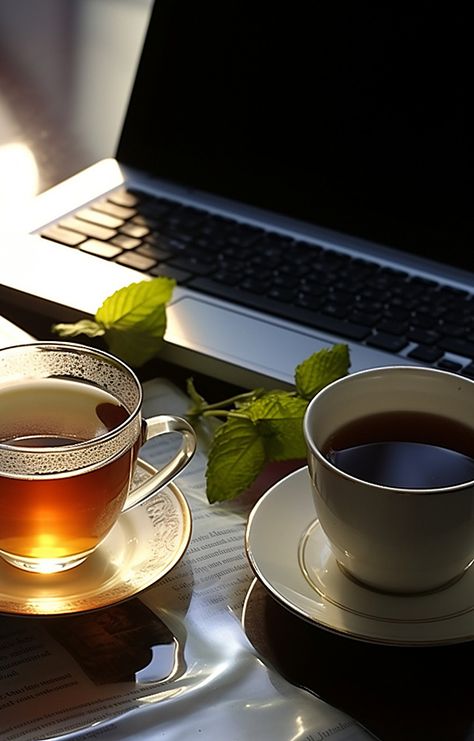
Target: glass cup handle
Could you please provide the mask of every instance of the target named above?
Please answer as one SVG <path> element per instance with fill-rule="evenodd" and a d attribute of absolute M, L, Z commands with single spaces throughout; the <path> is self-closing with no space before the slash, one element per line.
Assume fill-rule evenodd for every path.
<path fill-rule="evenodd" d="M 122 511 L 127 511 L 144 501 L 158 490 L 166 485 L 177 475 L 182 471 L 194 455 L 196 448 L 196 435 L 191 425 L 183 418 L 167 415 L 160 415 L 143 420 L 143 427 L 142 444 L 154 437 L 167 433 L 177 432 L 181 434 L 181 446 L 173 458 L 148 479 L 130 491 Z"/>

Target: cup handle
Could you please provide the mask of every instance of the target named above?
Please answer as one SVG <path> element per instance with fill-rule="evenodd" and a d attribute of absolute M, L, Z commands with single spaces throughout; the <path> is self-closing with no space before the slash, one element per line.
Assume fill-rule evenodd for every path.
<path fill-rule="evenodd" d="M 195 453 L 196 447 L 196 435 L 191 425 L 184 418 L 168 415 L 159 415 L 143 421 L 142 444 L 154 437 L 167 433 L 177 432 L 181 434 L 181 446 L 172 459 L 148 479 L 130 492 L 123 507 L 122 512 L 127 511 L 144 501 L 158 490 L 166 485 L 185 468 Z"/>

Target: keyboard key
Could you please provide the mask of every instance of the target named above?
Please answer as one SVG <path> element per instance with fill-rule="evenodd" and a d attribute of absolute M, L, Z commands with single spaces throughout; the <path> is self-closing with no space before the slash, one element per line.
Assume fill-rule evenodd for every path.
<path fill-rule="evenodd" d="M 225 270 L 221 269 L 214 273 L 213 278 L 221 283 L 228 285 L 237 285 L 240 281 L 241 277 L 239 271 Z M 251 285 L 255 285 L 257 292 L 264 292 L 265 290 L 260 281 L 257 281 L 256 284 L 249 284 L 247 281 L 243 281 L 240 286 L 246 290 L 252 290 Z"/>
<path fill-rule="evenodd" d="M 426 363 L 433 363 L 440 359 L 443 355 L 443 351 L 436 347 L 419 345 L 408 353 L 408 357 L 414 360 Z"/>
<path fill-rule="evenodd" d="M 367 344 L 382 350 L 397 353 L 401 351 L 407 344 L 406 338 L 393 335 L 381 332 L 376 332 L 376 333 L 367 338 Z"/>
<path fill-rule="evenodd" d="M 474 359 L 474 343 L 460 338 L 454 338 L 444 337 L 439 342 L 439 346 L 446 351 L 464 357 L 471 359 Z"/>
<path fill-rule="evenodd" d="M 119 234 L 110 241 L 115 245 L 120 247 L 124 250 L 132 250 L 138 247 L 142 244 L 141 240 L 136 238 L 130 237 L 124 234 Z"/>
<path fill-rule="evenodd" d="M 297 297 L 296 301 L 297 305 L 303 308 L 316 311 L 320 309 L 323 304 L 327 294 L 316 295 L 312 294 L 302 294 Z M 355 319 L 354 321 L 356 322 L 359 320 Z"/>
<path fill-rule="evenodd" d="M 128 267 L 136 269 L 145 272 L 149 270 L 156 265 L 156 261 L 145 256 L 139 254 L 135 252 L 131 251 L 132 252 L 125 252 L 116 259 L 116 263 L 117 262 Z"/>
<path fill-rule="evenodd" d="M 168 262 L 170 266 L 193 273 L 193 274 L 202 276 L 207 275 L 214 271 L 215 267 L 213 263 L 203 263 L 196 258 L 191 256 L 184 255 L 171 258 Z"/>
<path fill-rule="evenodd" d="M 163 261 L 171 257 L 172 253 L 170 251 L 161 248 L 152 244 L 144 243 L 139 245 L 136 250 L 139 253 L 159 261 Z"/>
<path fill-rule="evenodd" d="M 108 259 L 111 259 L 116 257 L 122 253 L 122 249 L 109 243 L 97 240 L 89 239 L 82 243 L 79 247 L 80 250 Z"/>
<path fill-rule="evenodd" d="M 427 330 L 415 327 L 411 327 L 408 331 L 406 336 L 410 341 L 415 342 L 419 344 L 426 345 L 433 345 L 437 343 L 440 338 L 440 334 L 431 330 Z"/>
<path fill-rule="evenodd" d="M 116 236 L 117 232 L 115 229 L 108 228 L 79 219 L 74 216 L 68 217 L 60 222 L 58 226 L 78 232 L 88 237 L 100 240 L 106 241 Z"/>
<path fill-rule="evenodd" d="M 322 308 L 322 312 L 326 315 L 333 317 L 336 317 L 341 319 L 345 318 L 347 314 L 347 310 L 345 306 L 343 306 L 333 303 L 329 303 L 327 304 L 323 304 Z"/>
<path fill-rule="evenodd" d="M 86 240 L 86 236 L 62 227 L 58 225 L 51 225 L 42 231 L 41 236 L 44 238 L 52 240 L 63 244 L 67 246 L 75 247 Z"/>
<path fill-rule="evenodd" d="M 162 221 L 154 217 L 147 216 L 143 214 L 136 214 L 130 222 L 130 223 L 138 225 L 147 227 L 149 231 L 158 230 L 161 226 Z"/>
<path fill-rule="evenodd" d="M 122 206 L 129 207 L 133 207 L 137 206 L 139 202 L 139 198 L 133 193 L 125 188 L 121 188 L 116 191 L 108 195 L 107 200 L 115 204 Z"/>
<path fill-rule="evenodd" d="M 116 229 L 120 227 L 124 224 L 124 220 L 115 216 L 103 213 L 91 208 L 87 209 L 82 209 L 75 214 L 77 218 L 96 224 L 113 229 Z"/>
<path fill-rule="evenodd" d="M 437 363 L 437 367 L 443 370 L 452 372 L 456 372 L 460 371 L 463 367 L 461 363 L 453 361 L 447 358 L 443 358 Z"/>
<path fill-rule="evenodd" d="M 132 223 L 127 223 L 119 228 L 120 233 L 134 238 L 141 239 L 150 233 L 150 229 L 146 226 Z"/>
<path fill-rule="evenodd" d="M 111 215 L 123 220 L 131 219 L 136 214 L 136 210 L 132 208 L 121 206 L 104 199 L 103 201 L 96 202 L 91 205 L 91 208 L 102 213 Z"/>
<path fill-rule="evenodd" d="M 177 254 L 185 251 L 188 246 L 185 241 L 176 239 L 157 233 L 151 233 L 144 238 L 144 243 L 148 244 L 152 244 L 171 253 Z"/>
<path fill-rule="evenodd" d="M 366 326 L 331 317 L 316 311 L 312 318 L 308 317 L 307 323 L 314 328 L 324 330 L 330 333 L 340 334 L 344 338 L 358 341 L 363 340 L 369 335 L 370 329 Z"/>
<path fill-rule="evenodd" d="M 188 272 L 170 266 L 166 263 L 162 263 L 154 267 L 149 271 L 151 275 L 157 277 L 162 276 L 174 279 L 179 284 L 183 284 L 187 282 L 192 276 L 192 274 Z"/>
<path fill-rule="evenodd" d="M 450 323 L 444 321 L 438 325 L 439 331 L 444 335 L 452 337 L 462 337 L 466 332 L 465 328 L 461 325 Z"/>
<path fill-rule="evenodd" d="M 375 315 L 357 310 L 353 311 L 350 311 L 347 316 L 348 320 L 354 323 L 364 325 L 368 327 L 373 327 L 379 321 L 380 317 L 379 315 Z M 382 330 L 382 327 L 379 328 Z"/>
<path fill-rule="evenodd" d="M 165 198 L 156 198 L 145 196 L 140 199 L 139 206 L 139 211 L 141 216 L 154 218 L 160 221 L 167 215 L 179 208 L 179 205 Z"/>
<path fill-rule="evenodd" d="M 378 331 L 398 336 L 404 336 L 408 330 L 408 326 L 407 322 L 401 321 L 396 321 L 392 319 L 386 319 L 382 318 L 377 324 L 377 329 Z"/>

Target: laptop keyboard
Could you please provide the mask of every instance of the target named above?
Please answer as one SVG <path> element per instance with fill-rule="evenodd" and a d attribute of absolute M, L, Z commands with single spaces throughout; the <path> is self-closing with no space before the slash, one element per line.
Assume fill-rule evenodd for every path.
<path fill-rule="evenodd" d="M 474 294 L 330 249 L 172 201 L 123 188 L 43 230 L 41 236 L 135 269 L 151 276 L 169 276 L 180 285 L 227 300 L 382 350 L 474 378 Z"/>

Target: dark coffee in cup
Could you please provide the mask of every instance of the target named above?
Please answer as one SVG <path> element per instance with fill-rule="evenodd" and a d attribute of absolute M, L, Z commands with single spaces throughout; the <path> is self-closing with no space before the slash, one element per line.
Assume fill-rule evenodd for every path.
<path fill-rule="evenodd" d="M 427 489 L 453 486 L 474 480 L 474 430 L 454 419 L 438 415 L 413 411 L 391 411 L 358 418 L 336 430 L 323 447 L 324 456 L 340 470 L 362 480 L 384 486 L 412 489 Z"/>

